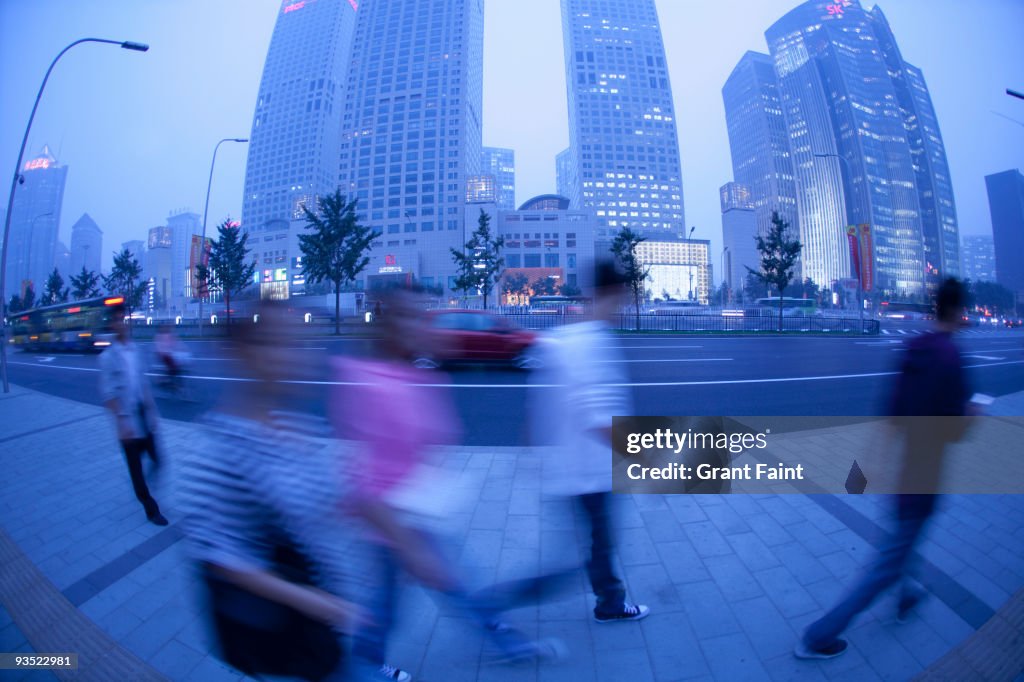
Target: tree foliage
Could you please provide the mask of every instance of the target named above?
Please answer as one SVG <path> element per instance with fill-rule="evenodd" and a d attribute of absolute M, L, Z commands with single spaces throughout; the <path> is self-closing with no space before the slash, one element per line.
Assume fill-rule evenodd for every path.
<path fill-rule="evenodd" d="M 646 239 L 627 227 L 618 232 L 613 241 L 611 251 L 626 278 L 633 296 L 636 322 L 636 330 L 640 331 L 640 303 L 646 292 L 646 284 L 650 274 L 650 266 L 641 262 L 636 254 L 636 247 Z"/>
<path fill-rule="evenodd" d="M 139 305 L 144 290 L 144 286 L 140 279 L 142 272 L 141 266 L 131 251 L 126 249 L 114 254 L 114 263 L 110 274 L 102 277 L 104 286 L 110 294 L 123 296 L 128 318 L 130 319 L 133 309 Z"/>
<path fill-rule="evenodd" d="M 256 268 L 255 260 L 247 260 L 250 250 L 247 246 L 248 234 L 242 234 L 237 222 L 228 218 L 217 227 L 218 239 L 211 243 L 208 265 L 199 265 L 197 269 L 197 279 L 201 290 L 221 292 L 224 296 L 227 324 L 231 325 L 231 299 L 251 285 Z"/>
<path fill-rule="evenodd" d="M 46 282 L 43 295 L 41 299 L 41 305 L 50 305 L 67 302 L 69 294 L 69 289 L 65 287 L 63 278 L 60 274 L 58 269 L 55 266 L 53 270 L 49 275 Z"/>
<path fill-rule="evenodd" d="M 70 276 L 71 294 L 72 300 L 81 300 L 94 297 L 99 296 L 101 292 L 99 286 L 100 274 L 87 270 L 83 265 L 81 272 L 77 275 Z"/>
<path fill-rule="evenodd" d="M 553 296 L 558 294 L 558 287 L 556 281 L 551 277 L 539 277 L 531 283 L 530 287 L 533 296 Z"/>
<path fill-rule="evenodd" d="M 965 284 L 965 288 L 968 293 L 968 303 L 969 307 L 977 306 L 985 308 L 1000 314 L 1015 314 L 1015 297 L 1013 291 L 995 282 L 984 281 L 972 282 L 968 280 Z"/>
<path fill-rule="evenodd" d="M 303 257 L 303 269 L 307 283 L 330 282 L 335 296 L 335 334 L 340 334 L 340 295 L 344 286 L 354 281 L 369 263 L 368 252 L 378 233 L 369 227 L 361 225 L 356 212 L 358 200 L 348 201 L 339 189 L 332 194 L 320 198 L 316 212 L 303 205 L 306 227 L 311 233 L 298 236 Z"/>
<path fill-rule="evenodd" d="M 501 290 L 507 297 L 529 295 L 529 279 L 524 273 L 516 272 L 510 274 L 506 272 L 502 279 Z"/>
<path fill-rule="evenodd" d="M 760 271 L 755 271 L 748 267 L 748 271 L 753 274 L 768 287 L 772 287 L 779 293 L 779 332 L 783 329 L 783 304 L 782 297 L 794 274 L 797 262 L 803 246 L 798 240 L 790 238 L 788 234 L 789 224 L 774 210 L 772 216 L 772 226 L 765 237 L 759 235 L 755 237 L 757 249 L 760 254 Z"/>
<path fill-rule="evenodd" d="M 504 259 L 500 254 L 504 244 L 504 237 L 495 238 L 490 229 L 491 216 L 481 209 L 477 228 L 473 233 L 461 252 L 455 249 L 450 249 L 457 272 L 454 289 L 463 293 L 478 292 L 483 295 L 483 306 L 486 310 L 489 295 L 499 277 L 504 264 Z"/>

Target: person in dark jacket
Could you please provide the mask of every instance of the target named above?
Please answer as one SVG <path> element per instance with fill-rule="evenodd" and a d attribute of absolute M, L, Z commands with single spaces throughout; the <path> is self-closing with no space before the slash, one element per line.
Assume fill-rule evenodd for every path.
<path fill-rule="evenodd" d="M 890 413 L 895 431 L 903 436 L 902 460 L 895 504 L 895 528 L 880 549 L 878 557 L 841 601 L 826 614 L 807 628 L 795 650 L 797 658 L 816 659 L 832 658 L 846 652 L 847 641 L 839 637 L 855 616 L 863 611 L 888 587 L 902 581 L 897 617 L 902 622 L 924 594 L 906 580 L 908 559 L 936 505 L 944 451 L 949 444 L 960 439 L 966 429 L 970 392 L 960 353 L 951 338 L 959 328 L 965 297 L 961 283 L 947 278 L 937 292 L 935 329 L 908 342 L 890 405 Z"/>

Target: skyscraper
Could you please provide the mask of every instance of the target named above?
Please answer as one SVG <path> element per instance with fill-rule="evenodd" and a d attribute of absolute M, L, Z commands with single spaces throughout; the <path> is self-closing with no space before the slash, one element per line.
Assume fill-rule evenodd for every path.
<path fill-rule="evenodd" d="M 308 0 L 304 2 L 282 1 L 265 63 L 256 103 L 248 151 L 241 223 L 246 231 L 261 230 L 271 220 L 289 220 L 302 214 L 298 207 L 314 196 L 333 192 L 337 187 L 337 165 L 346 73 L 357 4 L 354 0 Z"/>
<path fill-rule="evenodd" d="M 71 274 L 76 276 L 82 271 L 83 267 L 87 270 L 98 274 L 101 270 L 103 235 L 102 231 L 91 217 L 86 212 L 75 223 L 71 229 L 71 257 L 70 262 Z"/>
<path fill-rule="evenodd" d="M 796 193 L 789 137 L 783 115 L 774 63 L 768 55 L 748 51 L 736 66 L 722 90 L 725 108 L 735 182 L 747 188 L 750 202 L 754 207 L 758 234 L 765 235 L 772 226 L 772 213 L 777 211 L 797 235 L 799 228 L 796 206 Z M 726 213 L 726 204 L 723 200 L 723 221 Z"/>
<path fill-rule="evenodd" d="M 481 168 L 481 173 L 494 176 L 497 184 L 497 210 L 510 211 L 515 210 L 515 157 L 514 150 L 501 148 L 484 147 Z"/>
<path fill-rule="evenodd" d="M 601 237 L 607 237 L 619 229 L 681 231 L 685 226 L 681 174 L 673 99 L 655 0 L 561 0 L 572 164 L 576 171 L 575 186 L 567 194 L 575 207 L 595 209 Z"/>
<path fill-rule="evenodd" d="M 578 174 L 575 164 L 576 160 L 571 146 L 559 153 L 556 157 L 556 186 L 558 195 L 565 197 L 570 200 L 570 207 L 578 209 L 580 204 Z M 573 193 L 577 194 L 574 199 Z"/>
<path fill-rule="evenodd" d="M 989 235 L 962 235 L 961 242 L 962 275 L 964 279 L 968 279 L 973 282 L 996 282 L 997 278 L 993 237 Z"/>
<path fill-rule="evenodd" d="M 368 284 L 377 276 L 413 275 L 427 286 L 444 286 L 450 292 L 456 274 L 449 249 L 462 247 L 475 225 L 464 225 L 463 202 L 468 178 L 481 173 L 483 3 L 479 0 L 392 0 L 360 4 L 344 101 L 340 180 L 348 196 L 358 198 L 362 222 L 381 233 L 370 253 L 371 262 L 364 272 Z"/>
<path fill-rule="evenodd" d="M 824 286 L 851 275 L 850 247 L 845 230 L 846 225 L 866 225 L 870 238 L 862 239 L 863 258 L 871 275 L 864 288 L 898 298 L 921 295 L 943 275 L 959 274 L 958 233 L 952 191 L 942 140 L 921 71 L 903 61 L 882 10 L 865 11 L 858 0 L 810 0 L 793 9 L 765 33 L 778 79 L 778 92 L 793 165 L 800 237 L 804 245 L 801 274 Z"/>
<path fill-rule="evenodd" d="M 1024 300 L 1024 176 L 1018 168 L 990 175 L 985 178 L 990 208 L 996 264 L 997 283 L 1017 293 L 1018 301 Z"/>
<path fill-rule="evenodd" d="M 59 165 L 46 145 L 40 155 L 25 162 L 20 170 L 23 183 L 16 185 L 8 239 L 7 265 L 5 291 L 10 295 L 22 295 L 24 289 L 31 283 L 37 300 L 42 293 L 47 277 L 54 267 L 64 188 L 67 174 L 67 167 Z"/>
<path fill-rule="evenodd" d="M 194 275 L 190 261 L 190 252 L 193 240 L 201 240 L 202 234 L 201 215 L 186 210 L 171 214 L 167 219 L 171 240 L 171 265 L 170 288 L 167 298 L 168 309 L 181 312 L 193 298 L 192 282 Z M 216 234 L 215 230 L 210 231 Z"/>
<path fill-rule="evenodd" d="M 728 287 L 733 300 L 744 290 L 749 266 L 754 271 L 760 271 L 760 257 L 756 247 L 755 237 L 760 229 L 757 219 L 757 210 L 752 199 L 752 193 L 747 186 L 733 182 L 725 185 L 720 189 L 721 201 L 723 244 L 722 265 L 723 269 L 722 278 Z"/>

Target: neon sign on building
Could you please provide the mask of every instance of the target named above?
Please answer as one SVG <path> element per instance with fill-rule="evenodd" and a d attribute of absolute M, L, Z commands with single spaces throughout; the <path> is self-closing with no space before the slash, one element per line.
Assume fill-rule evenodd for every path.
<path fill-rule="evenodd" d="M 44 158 L 39 158 L 28 161 L 24 165 L 22 169 L 26 171 L 40 169 L 46 169 L 50 167 L 51 163 L 50 159 Z"/>

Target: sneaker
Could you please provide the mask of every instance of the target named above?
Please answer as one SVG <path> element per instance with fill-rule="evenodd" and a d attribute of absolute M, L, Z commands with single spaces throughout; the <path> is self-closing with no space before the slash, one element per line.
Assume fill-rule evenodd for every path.
<path fill-rule="evenodd" d="M 801 641 L 796 647 L 793 654 L 800 659 L 830 659 L 841 655 L 848 649 L 848 641 L 841 639 L 836 639 L 834 642 L 824 647 L 813 649 L 808 646 L 805 642 Z"/>
<path fill-rule="evenodd" d="M 649 608 L 645 605 L 639 605 L 625 604 L 622 611 L 614 614 L 606 614 L 598 613 L 595 609 L 594 616 L 595 620 L 599 623 L 603 623 L 640 620 L 646 617 L 649 613 Z"/>
<path fill-rule="evenodd" d="M 150 522 L 158 526 L 166 526 L 170 523 L 168 521 L 160 512 L 156 512 L 156 513 L 152 515 L 147 517 Z"/>
<path fill-rule="evenodd" d="M 408 682 L 412 680 L 412 677 L 409 673 L 398 668 L 387 664 L 383 664 L 378 671 L 378 676 L 382 679 L 400 682 Z"/>

